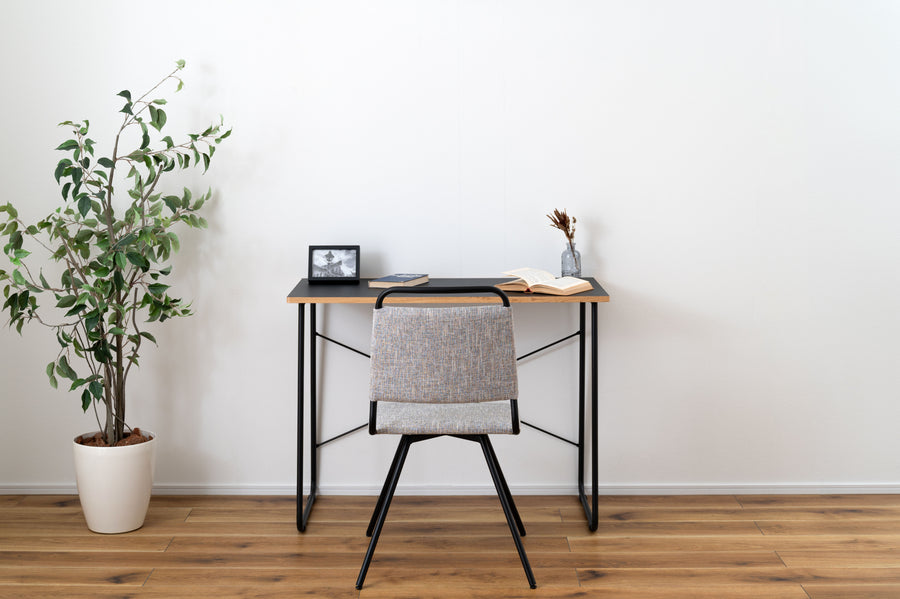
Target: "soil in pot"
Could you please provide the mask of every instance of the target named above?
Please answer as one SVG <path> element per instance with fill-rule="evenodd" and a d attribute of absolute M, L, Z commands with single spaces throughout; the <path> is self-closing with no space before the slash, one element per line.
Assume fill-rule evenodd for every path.
<path fill-rule="evenodd" d="M 147 433 L 146 435 L 138 428 L 134 428 L 128 435 L 115 444 L 116 447 L 134 445 L 150 441 L 153 437 Z M 76 439 L 76 443 L 87 446 L 102 447 L 109 447 L 109 445 L 103 438 L 101 433 L 98 432 L 92 436 L 82 436 Z"/>

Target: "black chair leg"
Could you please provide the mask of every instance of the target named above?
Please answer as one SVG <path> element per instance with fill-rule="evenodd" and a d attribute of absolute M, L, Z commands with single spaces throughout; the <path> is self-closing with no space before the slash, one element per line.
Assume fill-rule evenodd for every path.
<path fill-rule="evenodd" d="M 479 435 L 479 440 L 504 512 L 515 544 L 520 557 L 529 584 L 532 589 L 536 588 L 536 582 L 523 545 L 519 533 L 517 524 L 511 507 L 507 497 L 508 491 L 504 491 L 504 486 L 502 482 L 502 476 L 499 472 L 499 467 L 489 441 L 486 435 Z"/>
<path fill-rule="evenodd" d="M 396 467 L 401 454 L 402 441 L 397 448 L 382 489 L 371 517 L 366 533 L 366 537 L 371 537 L 375 526 L 376 521 L 384 503 L 392 477 L 392 474 Z"/>
<path fill-rule="evenodd" d="M 498 459 L 488 436 L 484 435 L 484 441 L 490 452 L 501 483 L 508 502 L 510 506 L 520 535 L 526 537 L 526 530 L 520 516 L 503 473 Z"/>
<path fill-rule="evenodd" d="M 402 435 L 393 464 L 388 474 L 384 497 L 378 510 L 378 515 L 375 521 L 371 539 L 356 584 L 356 589 L 361 590 L 370 564 L 389 509 L 392 498 L 395 492 L 404 463 L 410 446 L 413 441 L 406 435 Z"/>

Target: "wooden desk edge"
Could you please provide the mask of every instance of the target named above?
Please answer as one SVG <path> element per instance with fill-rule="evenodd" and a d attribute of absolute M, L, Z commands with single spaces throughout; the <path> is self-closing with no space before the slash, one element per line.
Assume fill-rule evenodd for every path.
<path fill-rule="evenodd" d="M 330 294 L 327 286 L 317 286 L 316 295 L 287 295 L 287 304 L 353 304 L 374 305 L 378 294 L 381 290 L 360 286 L 360 290 L 365 290 L 366 295 L 350 295 L 338 293 Z M 594 290 L 572 295 L 563 296 L 535 293 L 507 292 L 511 303 L 593 303 L 610 302 L 610 297 L 593 278 L 589 278 L 595 285 Z M 441 303 L 468 304 L 500 303 L 500 299 L 489 294 L 472 296 L 463 295 L 450 297 L 446 296 L 411 295 L 399 295 L 389 298 L 388 303 L 418 304 Z M 487 282 L 495 279 L 459 279 L 467 284 L 488 284 Z M 438 279 L 435 281 L 446 281 L 450 279 Z"/>
<path fill-rule="evenodd" d="M 447 296 L 395 296 L 386 301 L 386 305 L 393 303 L 416 304 L 441 303 L 468 304 L 501 303 L 499 298 L 484 296 L 465 296 L 448 298 Z M 544 294 L 509 294 L 510 303 L 601 303 L 610 301 L 609 296 L 587 296 L 581 295 L 559 296 Z M 286 302 L 290 304 L 365 304 L 374 305 L 377 298 L 373 297 L 294 297 L 289 296 Z"/>

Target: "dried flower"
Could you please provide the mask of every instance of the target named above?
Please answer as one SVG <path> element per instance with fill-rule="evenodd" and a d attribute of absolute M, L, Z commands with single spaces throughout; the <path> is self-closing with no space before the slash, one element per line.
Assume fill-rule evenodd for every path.
<path fill-rule="evenodd" d="M 557 228 L 563 232 L 567 240 L 569 247 L 578 267 L 578 260 L 574 245 L 575 224 L 578 220 L 574 217 L 569 217 L 565 210 L 560 211 L 555 208 L 552 215 L 547 215 L 551 222 L 551 227 Z"/>
<path fill-rule="evenodd" d="M 578 220 L 573 217 L 571 218 L 567 215 L 565 210 L 561 211 L 555 209 L 552 215 L 547 215 L 551 222 L 551 226 L 562 231 L 571 246 L 574 242 L 575 224 Z"/>

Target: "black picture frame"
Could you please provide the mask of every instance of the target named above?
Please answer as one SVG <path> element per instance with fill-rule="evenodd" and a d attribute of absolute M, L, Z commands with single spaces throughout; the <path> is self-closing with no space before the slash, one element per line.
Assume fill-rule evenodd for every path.
<path fill-rule="evenodd" d="M 309 249 L 308 270 L 308 279 L 311 284 L 331 283 L 358 284 L 360 279 L 360 245 L 310 245 Z"/>

